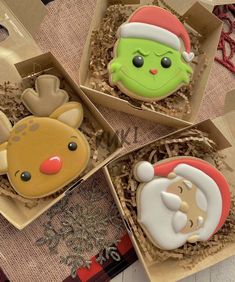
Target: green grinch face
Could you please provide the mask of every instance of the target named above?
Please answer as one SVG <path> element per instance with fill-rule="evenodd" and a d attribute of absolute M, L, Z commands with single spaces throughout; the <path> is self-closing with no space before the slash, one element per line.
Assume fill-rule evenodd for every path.
<path fill-rule="evenodd" d="M 130 38 L 122 38 L 117 41 L 115 58 L 110 63 L 108 67 L 110 76 L 110 83 L 117 86 L 124 93 L 137 99 L 142 100 L 160 100 L 171 94 L 178 89 L 184 84 L 188 84 L 190 80 L 190 75 L 192 72 L 192 68 L 181 60 L 181 53 L 163 44 L 151 40 Z"/>

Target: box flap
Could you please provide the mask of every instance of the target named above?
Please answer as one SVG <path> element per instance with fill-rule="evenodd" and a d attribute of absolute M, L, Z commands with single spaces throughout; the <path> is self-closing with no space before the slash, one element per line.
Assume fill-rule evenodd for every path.
<path fill-rule="evenodd" d="M 221 28 L 221 21 L 213 14 L 208 12 L 202 4 L 198 2 L 196 2 L 187 12 L 183 15 L 186 19 L 186 23 L 196 30 L 202 35 L 206 37 L 210 35 L 215 29 L 215 27 L 220 28 Z M 200 15 L 200 22 L 198 19 L 198 15 Z"/>
<path fill-rule="evenodd" d="M 0 83 L 7 81 L 9 81 L 13 83 L 21 80 L 19 75 L 14 66 L 14 64 L 21 61 L 37 55 L 41 53 L 40 49 L 28 31 L 18 19 L 9 7 L 4 2 L 0 0 L 0 24 L 5 31 L 5 38 L 0 40 L 0 62 L 1 60 L 0 69 Z M 16 2 L 24 3 L 27 1 L 23 0 L 21 1 L 13 1 Z M 26 12 L 27 8 L 25 6 L 25 14 L 29 14 Z M 39 2 L 39 0 L 35 0 L 31 2 Z M 35 16 L 31 15 L 31 19 Z"/>
<path fill-rule="evenodd" d="M 224 110 L 225 114 L 225 122 L 227 122 L 228 128 L 228 129 L 230 132 L 232 140 L 235 142 L 235 129 L 234 125 L 235 115 L 235 89 L 231 91 L 226 95 Z"/>
<path fill-rule="evenodd" d="M 213 6 L 218 5 L 233 4 L 234 4 L 234 0 L 199 0 L 201 1 L 208 4 L 212 4 Z"/>
<path fill-rule="evenodd" d="M 227 93 L 225 100 L 224 111 L 225 115 L 234 111 L 235 111 L 235 89 L 231 90 L 231 91 Z"/>
<path fill-rule="evenodd" d="M 24 26 L 29 32 L 33 37 L 35 33 L 35 32 L 39 26 L 43 19 L 46 13 L 46 9 L 42 2 L 39 0 L 22 0 L 18 1 L 14 0 L 2 0 Z"/>
<path fill-rule="evenodd" d="M 214 6 L 218 5 L 233 4 L 234 2 L 234 0 L 186 0 L 188 1 L 182 0 L 176 0 L 178 1 L 172 0 L 166 0 L 165 2 L 171 6 L 173 8 L 179 13 L 182 14 L 186 12 L 192 5 L 198 1 L 208 10 L 212 12 L 214 8 Z"/>
<path fill-rule="evenodd" d="M 233 151 L 234 151 L 233 154 L 234 157 L 235 149 L 235 130 L 234 126 L 235 114 L 235 89 L 227 93 L 225 100 L 224 111 L 224 115 L 216 118 L 213 121 L 213 122 L 223 133 L 229 141 L 231 143 Z M 230 153 L 226 155 L 230 155 L 232 153 Z M 234 165 L 235 167 L 235 162 Z"/>
<path fill-rule="evenodd" d="M 176 0 L 178 1 L 172 0 L 166 0 L 165 2 L 177 12 L 182 15 L 192 7 L 197 1 L 198 0 L 186 0 L 188 1 L 182 0 Z"/>

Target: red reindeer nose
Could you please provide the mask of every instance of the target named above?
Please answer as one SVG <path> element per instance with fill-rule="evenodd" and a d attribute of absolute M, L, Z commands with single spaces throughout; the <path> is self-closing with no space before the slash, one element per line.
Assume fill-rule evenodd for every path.
<path fill-rule="evenodd" d="M 50 175 L 51 174 L 56 174 L 61 170 L 62 166 L 62 161 L 59 156 L 54 156 L 44 161 L 40 166 L 40 170 L 42 173 Z"/>
<path fill-rule="evenodd" d="M 149 71 L 152 75 L 156 75 L 158 71 L 156 70 L 158 69 L 150 69 L 150 71 Z"/>

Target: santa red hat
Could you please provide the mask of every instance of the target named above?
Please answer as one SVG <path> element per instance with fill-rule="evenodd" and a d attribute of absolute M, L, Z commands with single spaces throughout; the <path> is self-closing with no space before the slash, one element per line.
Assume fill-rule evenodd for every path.
<path fill-rule="evenodd" d="M 171 47 L 176 50 L 181 51 L 181 44 L 180 39 L 183 41 L 185 49 L 182 53 L 184 60 L 188 62 L 192 61 L 195 55 L 190 51 L 191 47 L 190 40 L 188 33 L 184 26 L 178 19 L 178 18 L 165 9 L 155 6 L 144 6 L 136 10 L 131 16 L 127 22 L 120 26 L 118 33 L 118 37 L 129 38 L 140 38 L 147 39 L 159 42 Z"/>
<path fill-rule="evenodd" d="M 200 233 L 200 240 L 207 240 L 222 227 L 229 214 L 231 199 L 229 186 L 224 176 L 212 165 L 200 159 L 189 157 L 181 157 L 177 158 L 171 158 L 153 165 L 145 161 L 137 163 L 134 169 L 135 178 L 140 182 L 149 182 L 156 177 L 168 177 L 171 172 L 187 180 L 186 182 L 195 184 L 200 190 L 196 200 L 199 206 L 202 205 L 201 208 L 207 212 L 207 216 L 205 224 Z"/>

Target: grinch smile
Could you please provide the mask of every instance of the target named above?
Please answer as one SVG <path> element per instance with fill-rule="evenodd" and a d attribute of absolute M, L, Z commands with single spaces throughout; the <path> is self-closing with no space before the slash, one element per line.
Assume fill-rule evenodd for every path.
<path fill-rule="evenodd" d="M 123 69 L 122 67 L 120 70 L 120 72 L 122 72 L 124 76 L 125 76 L 129 79 L 133 81 L 137 84 L 144 88 L 145 88 L 150 91 L 156 91 L 160 90 L 168 84 L 168 83 L 181 74 L 182 70 L 180 68 L 179 70 L 176 74 L 176 75 L 173 76 L 168 79 L 164 84 L 157 88 L 151 88 L 144 85 L 138 81 L 129 76 Z"/>

